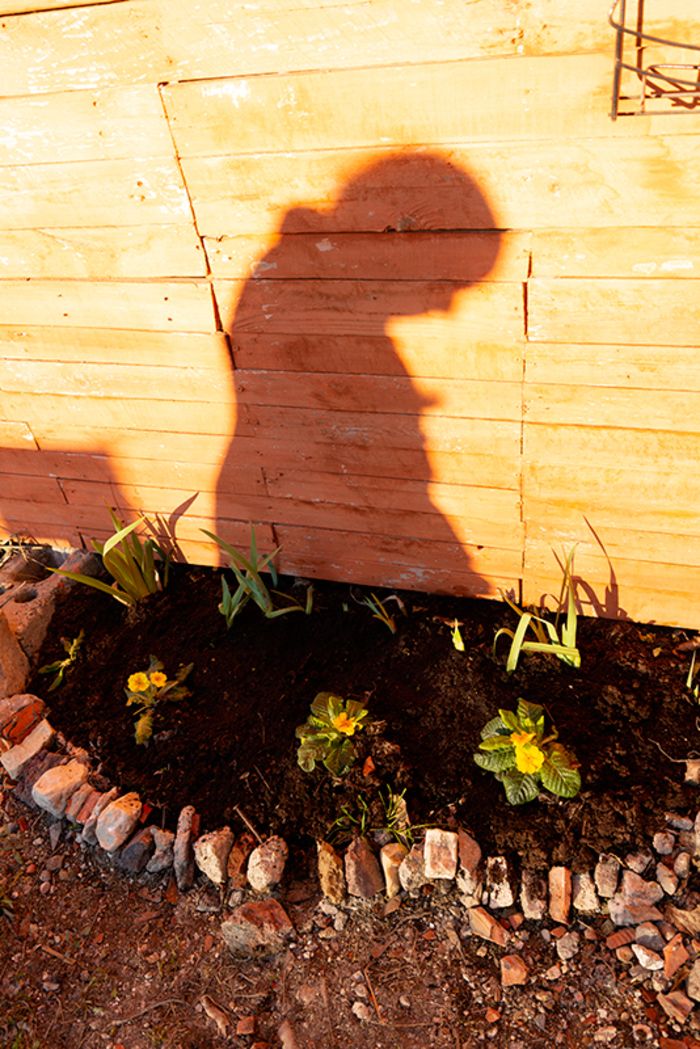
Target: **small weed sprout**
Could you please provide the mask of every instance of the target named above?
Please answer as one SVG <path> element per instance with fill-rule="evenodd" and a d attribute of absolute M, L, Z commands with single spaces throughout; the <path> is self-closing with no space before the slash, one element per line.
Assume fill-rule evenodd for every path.
<path fill-rule="evenodd" d="M 557 742 L 558 735 L 554 726 L 545 736 L 545 715 L 543 706 L 530 703 L 521 698 L 515 711 L 499 710 L 498 716 L 487 723 L 481 731 L 480 753 L 473 754 L 476 764 L 495 775 L 504 787 L 508 803 L 515 805 L 535 800 L 541 787 L 560 797 L 571 798 L 577 794 L 581 785 L 578 762 L 573 754 Z"/>
<path fill-rule="evenodd" d="M 129 676 L 125 690 L 127 697 L 127 706 L 136 705 L 135 738 L 136 744 L 147 744 L 152 737 L 155 712 L 157 707 L 165 701 L 178 701 L 192 694 L 182 683 L 193 669 L 193 664 L 180 667 L 174 679 L 168 679 L 162 663 L 156 657 L 151 656 L 148 670 L 133 673 Z"/>
<path fill-rule="evenodd" d="M 380 788 L 378 795 L 378 805 L 374 803 L 371 809 L 363 793 L 359 793 L 352 804 L 345 804 L 341 806 L 340 814 L 328 828 L 328 839 L 340 842 L 345 842 L 354 836 L 365 836 L 369 834 L 380 834 L 392 838 L 409 851 L 415 842 L 416 832 L 427 828 L 427 824 L 410 824 L 405 799 L 405 789 L 396 794 L 388 785 L 385 792 Z M 372 822 L 372 810 L 377 818 L 377 826 Z M 381 817 L 378 816 L 378 806 L 381 806 Z"/>
<path fill-rule="evenodd" d="M 356 760 L 356 751 L 351 738 L 366 725 L 368 714 L 364 702 L 352 700 L 345 702 L 342 697 L 329 692 L 320 692 L 311 704 L 311 711 L 306 721 L 296 729 L 296 736 L 300 741 L 297 753 L 298 764 L 304 771 L 311 772 L 319 762 L 335 776 L 342 776 Z"/>
<path fill-rule="evenodd" d="M 66 658 L 57 660 L 38 669 L 38 673 L 42 675 L 53 673 L 55 672 L 55 677 L 49 686 L 47 691 L 51 692 L 60 687 L 68 670 L 75 661 L 77 657 L 79 649 L 84 638 L 84 629 L 81 629 L 78 635 L 72 641 L 65 637 L 61 637 L 61 643 L 66 653 Z"/>
<path fill-rule="evenodd" d="M 396 634 L 397 630 L 397 626 L 395 618 L 391 615 L 386 606 L 391 601 L 395 601 L 401 612 L 405 612 L 405 607 L 403 601 L 395 594 L 387 596 L 383 602 L 373 591 L 369 595 L 364 595 L 360 598 L 353 598 L 357 603 L 366 607 L 372 612 L 373 617 L 383 623 L 392 634 Z"/>
<path fill-rule="evenodd" d="M 554 624 L 541 616 L 521 608 L 503 592 L 502 597 L 520 618 L 515 631 L 504 627 L 498 630 L 494 639 L 493 648 L 494 655 L 500 636 L 507 636 L 512 640 L 506 662 L 506 671 L 510 673 L 515 672 L 521 652 L 540 652 L 556 656 L 565 663 L 575 668 L 581 667 L 581 656 L 576 646 L 577 618 L 575 598 L 575 586 L 573 580 L 573 563 L 575 548 L 570 551 L 566 560 L 557 616 Z M 566 597 L 566 617 L 561 626 L 561 637 L 558 630 L 559 621 Z M 532 630 L 536 640 L 525 640 L 528 629 Z"/>

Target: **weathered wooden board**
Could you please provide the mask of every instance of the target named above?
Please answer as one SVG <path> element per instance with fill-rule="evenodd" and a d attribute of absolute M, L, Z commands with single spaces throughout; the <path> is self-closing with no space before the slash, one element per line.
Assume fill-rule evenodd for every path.
<path fill-rule="evenodd" d="M 517 56 L 599 51 L 611 55 L 615 37 L 598 0 L 580 0 L 574 7 L 552 0 L 534 0 L 529 4 L 504 6 L 501 0 L 478 0 L 465 10 L 462 0 L 409 0 L 398 7 L 394 0 L 348 0 L 342 5 L 311 0 L 284 0 L 233 7 L 224 0 L 130 0 L 127 15 L 122 4 L 104 4 L 6 19 L 0 54 L 0 67 L 4 69 L 4 93 L 14 95 L 70 89 L 78 90 L 131 82 L 161 82 L 227 76 L 234 70 L 238 75 L 297 70 L 349 68 L 403 63 L 444 62 L 494 55 Z M 657 35 L 682 40 L 698 15 L 693 0 L 675 0 L 674 5 L 647 15 Z M 21 0 L 6 0 L 5 8 L 11 12 Z"/>
<path fill-rule="evenodd" d="M 492 231 L 484 232 L 415 231 L 409 235 L 400 232 L 364 233 L 337 233 L 326 236 L 304 233 L 281 237 L 276 233 L 266 236 L 226 236 L 205 239 L 205 247 L 213 275 L 217 277 L 244 279 L 254 278 L 277 279 L 353 279 L 376 280 L 416 279 L 417 271 L 423 280 L 448 280 L 458 282 L 470 282 L 487 280 L 524 281 L 528 275 L 530 239 L 528 234 Z"/>
<path fill-rule="evenodd" d="M 362 147 L 376 145 L 402 147 L 407 143 L 437 145 L 495 140 L 494 128 L 500 140 L 532 140 L 598 136 L 624 137 L 641 133 L 627 122 L 614 129 L 608 119 L 610 92 L 610 58 L 606 53 L 542 58 L 494 59 L 402 65 L 394 64 L 375 69 L 337 70 L 301 74 L 191 81 L 165 86 L 163 94 L 179 156 L 194 156 Z M 677 123 L 664 129 L 666 135 L 679 131 Z M 550 101 L 554 83 L 557 91 L 556 106 Z M 454 106 L 454 98 L 470 100 L 467 104 Z"/>
<path fill-rule="evenodd" d="M 648 468 L 675 470 L 683 475 L 690 470 L 693 463 L 700 460 L 700 433 L 681 432 L 669 430 L 641 430 L 616 427 L 539 425 L 526 424 L 523 429 L 523 457 L 525 462 L 566 465 L 581 463 L 595 464 L 603 468 L 620 468 L 621 464 L 631 471 L 645 472 Z"/>
<path fill-rule="evenodd" d="M 437 150 L 402 150 L 402 156 L 378 146 L 372 150 L 316 151 L 312 153 L 190 158 L 183 161 L 186 180 L 193 200 L 199 232 L 208 236 L 266 233 L 283 229 L 285 233 L 314 233 L 321 237 L 344 231 L 383 231 L 388 227 L 399 230 L 408 217 L 416 229 L 588 229 L 639 225 L 641 215 L 646 227 L 700 226 L 700 172 L 695 164 L 700 137 L 690 129 L 684 135 L 645 137 L 635 121 L 636 137 L 543 140 L 537 143 L 496 141 L 466 146 L 450 145 Z"/>
<path fill-rule="evenodd" d="M 532 279 L 528 284 L 528 336 L 531 341 L 605 343 L 615 341 L 620 343 L 689 346 L 696 344 L 700 322 L 700 281 L 679 279 L 672 281 L 660 279 L 596 280 L 572 278 L 560 279 Z"/>
<path fill-rule="evenodd" d="M 454 542 L 397 539 L 360 533 L 330 531 L 321 529 L 280 526 L 274 530 L 282 549 L 280 557 L 282 571 L 314 578 L 330 578 L 353 583 L 373 585 L 381 578 L 384 586 L 448 593 L 496 596 L 499 590 L 519 586 L 520 570 L 520 557 L 509 551 L 490 550 L 488 565 L 482 560 L 483 572 L 474 571 L 470 557 L 471 551 Z"/>
<path fill-rule="evenodd" d="M 24 165 L 2 169 L 3 193 L 0 199 L 0 220 L 5 229 L 29 229 L 47 227 L 139 226 L 182 225 L 191 220 L 191 213 L 187 195 L 178 166 L 174 158 L 159 157 L 155 158 Z"/>
<path fill-rule="evenodd" d="M 60 327 L 5 326 L 0 326 L 0 361 L 16 360 L 60 364 L 113 364 L 172 368 L 183 367 L 215 368 L 225 372 L 231 365 L 226 339 L 222 333 L 205 334 L 176 332 L 138 331 Z"/>
<path fill-rule="evenodd" d="M 0 260 L 0 278 L 71 279 L 83 280 L 188 277 L 205 277 L 207 270 L 205 255 L 192 223 L 177 225 L 148 225 L 144 226 L 56 228 L 4 230 Z"/>
<path fill-rule="evenodd" d="M 500 339 L 518 342 L 524 334 L 524 309 L 522 284 L 512 282 L 484 282 L 473 284 L 460 294 L 461 286 L 449 281 L 426 281 L 418 279 L 395 281 L 344 280 L 274 281 L 260 280 L 251 285 L 232 281 L 217 281 L 214 286 L 222 326 L 236 335 L 241 333 L 379 336 L 393 334 L 390 324 L 401 318 L 400 331 L 409 338 L 411 323 L 403 318 L 416 318 L 420 329 L 422 314 L 432 313 L 430 326 L 433 336 L 447 337 L 459 334 L 463 340 L 490 340 L 498 330 Z M 384 353 L 394 352 L 392 342 L 387 338 Z"/>
<path fill-rule="evenodd" d="M 419 324 L 413 318 L 410 323 L 410 335 L 394 329 L 392 341 L 394 352 L 387 352 L 387 340 L 383 336 L 280 334 L 273 335 L 232 332 L 233 356 L 236 366 L 243 371 L 248 369 L 299 372 L 323 372 L 327 373 L 405 375 L 439 378 L 465 378 L 496 381 L 519 381 L 523 371 L 524 342 L 498 343 L 496 333 L 492 341 L 478 342 L 464 339 L 462 332 L 445 333 L 442 323 L 435 334 L 432 317 Z"/>
<path fill-rule="evenodd" d="M 120 84 L 114 88 L 100 91 L 76 90 L 38 96 L 0 98 L 0 165 L 52 164 L 81 161 L 118 160 L 136 157 L 173 157 L 173 145 L 157 85 L 153 84 L 134 86 Z M 120 14 L 123 20 L 129 7 L 125 6 Z M 50 45 L 58 46 L 61 42 L 52 40 Z"/>
<path fill-rule="evenodd" d="M 24 422 L 0 421 L 0 446 L 4 449 L 15 449 L 34 450 L 38 448 L 36 439 L 30 427 Z"/>
<path fill-rule="evenodd" d="M 681 390 L 663 390 L 548 384 L 527 383 L 524 389 L 524 407 L 526 423 L 542 423 L 569 426 L 595 426 L 615 429 L 626 428 L 640 431 L 659 430 L 673 431 L 679 434 L 700 432 L 700 398 L 697 392 Z"/>
<path fill-rule="evenodd" d="M 0 314 L 5 325 L 97 327 L 173 331 L 212 332 L 216 327 L 210 288 L 206 283 L 196 281 L 120 282 L 89 282 L 0 280 Z"/>
<path fill-rule="evenodd" d="M 548 342 L 538 343 L 532 342 L 527 345 L 526 368 L 526 383 L 577 385 L 584 387 L 614 387 L 624 390 L 638 389 L 700 392 L 700 361 L 697 348 L 693 346 L 671 345 L 632 345 L 621 342 L 611 345 Z M 674 313 L 667 316 L 667 326 L 672 327 L 674 321 L 669 319 Z M 700 284 L 697 295 L 700 299 Z"/>
<path fill-rule="evenodd" d="M 82 1 L 77 3 L 66 0 L 0 0 L 0 16 L 32 14 L 39 12 L 56 10 L 66 8 L 74 8 L 88 5 Z M 116 0 L 89 0 L 89 5 L 102 3 L 114 3 Z"/>
<path fill-rule="evenodd" d="M 532 255 L 532 276 L 536 278 L 567 277 L 594 278 L 700 278 L 700 231 L 696 228 L 674 228 L 668 225 L 661 228 L 650 228 L 641 225 L 636 227 L 584 230 L 540 231 L 532 235 L 530 243 Z"/>

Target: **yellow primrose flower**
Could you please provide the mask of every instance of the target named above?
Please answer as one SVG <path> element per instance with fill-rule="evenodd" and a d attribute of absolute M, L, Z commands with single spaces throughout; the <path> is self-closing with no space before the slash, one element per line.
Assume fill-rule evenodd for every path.
<path fill-rule="evenodd" d="M 348 736 L 354 735 L 356 726 L 356 721 L 348 716 L 346 712 L 342 712 L 332 719 L 332 726 L 338 731 Z"/>
<path fill-rule="evenodd" d="M 520 745 L 516 745 L 515 750 L 516 766 L 519 771 L 523 773 L 535 773 L 539 771 L 545 761 L 545 756 L 542 750 L 534 744 L 526 742 Z"/>
<path fill-rule="evenodd" d="M 131 675 L 128 679 L 127 688 L 133 692 L 143 692 L 149 689 L 149 680 L 147 675 L 143 672 L 138 672 Z"/>
<path fill-rule="evenodd" d="M 167 678 L 165 674 L 156 670 L 149 675 L 150 681 L 156 688 L 160 688 L 164 687 L 167 683 Z"/>
<path fill-rule="evenodd" d="M 510 738 L 515 747 L 517 748 L 526 744 L 530 743 L 535 736 L 534 732 L 528 732 L 522 731 L 520 732 L 513 732 L 510 734 Z"/>

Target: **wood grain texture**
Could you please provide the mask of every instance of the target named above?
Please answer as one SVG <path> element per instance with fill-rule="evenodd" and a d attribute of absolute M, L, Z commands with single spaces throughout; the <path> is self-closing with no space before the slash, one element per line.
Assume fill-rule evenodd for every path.
<path fill-rule="evenodd" d="M 137 282 L 90 282 L 1 280 L 0 285 L 0 313 L 6 325 L 100 327 L 168 331 L 213 332 L 216 326 L 210 289 L 207 284 L 194 281 L 141 283 Z"/>
<path fill-rule="evenodd" d="M 644 390 L 700 392 L 700 363 L 696 347 L 679 345 L 637 345 L 621 342 L 611 345 L 588 344 L 584 343 L 531 342 L 527 349 L 526 382 L 536 384 L 577 384 L 583 387 L 612 387 L 622 391 Z M 668 320 L 668 327 L 673 327 L 673 320 Z"/>
<path fill-rule="evenodd" d="M 532 277 L 628 278 L 685 279 L 700 277 L 700 237 L 697 229 L 675 228 L 667 225 L 662 228 L 632 227 L 580 230 L 540 231 L 531 238 Z"/>
<path fill-rule="evenodd" d="M 146 226 L 54 228 L 4 230 L 0 260 L 0 278 L 65 279 L 84 280 L 189 277 L 205 277 L 207 270 L 205 256 L 192 224 L 170 225 L 144 225 Z"/>
<path fill-rule="evenodd" d="M 612 51 L 614 36 L 598 0 L 580 0 L 574 8 L 554 0 L 533 0 L 527 5 L 505 5 L 499 0 L 476 0 L 466 14 L 462 0 L 408 0 L 397 8 L 395 0 L 350 0 L 342 5 L 311 0 L 279 0 L 234 8 L 223 0 L 130 0 L 126 16 L 122 4 L 105 4 L 7 18 L 1 55 L 6 94 L 17 95 L 66 90 L 94 89 L 120 83 L 159 83 L 190 79 L 267 73 L 283 71 L 387 66 L 399 58 L 403 63 L 445 62 L 489 56 L 520 56 Z M 648 21 L 660 36 L 683 39 L 689 25 L 698 20 L 693 0 L 676 0 L 671 11 L 656 2 Z M 5 0 L 5 9 L 11 12 L 26 0 Z M 46 39 L 57 42 L 49 50 Z"/>
<path fill-rule="evenodd" d="M 607 279 L 603 280 L 571 279 L 551 280 L 543 278 L 530 280 L 528 287 L 529 320 L 528 333 L 530 341 L 606 343 L 614 341 L 631 344 L 650 344 L 687 346 L 695 343 L 700 323 L 700 282 L 678 278 L 673 281 L 656 279 L 630 280 Z"/>
<path fill-rule="evenodd" d="M 636 226 L 642 215 L 645 227 L 700 226 L 700 174 L 695 164 L 699 138 L 686 123 L 686 134 L 645 136 L 636 121 L 632 124 L 635 136 L 570 140 L 544 139 L 536 143 L 496 141 L 465 146 L 451 145 L 429 151 L 454 167 L 455 177 L 437 182 L 437 171 L 426 166 L 421 181 L 410 186 L 384 186 L 380 161 L 394 155 L 379 144 L 371 150 L 317 150 L 312 153 L 190 158 L 182 162 L 201 234 L 214 237 L 231 233 L 310 232 L 328 235 L 345 230 L 381 231 L 389 227 L 398 228 L 408 215 L 417 229 L 582 229 Z M 460 173 L 467 173 L 473 187 L 470 194 Z M 327 208 L 333 198 L 342 199 L 342 207 Z M 421 151 L 408 146 L 407 155 L 420 155 Z"/>

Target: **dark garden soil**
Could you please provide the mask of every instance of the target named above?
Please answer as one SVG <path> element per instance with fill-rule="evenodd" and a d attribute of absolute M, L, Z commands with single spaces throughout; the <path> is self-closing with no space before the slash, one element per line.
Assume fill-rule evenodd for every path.
<path fill-rule="evenodd" d="M 345 809 L 356 815 L 362 798 L 370 805 L 370 825 L 385 823 L 378 792 L 404 790 L 412 822 L 471 828 L 487 853 L 504 853 L 527 867 L 560 862 L 587 869 L 600 851 L 627 849 L 647 841 L 665 811 L 697 807 L 696 788 L 683 785 L 684 766 L 673 762 L 693 755 L 698 745 L 697 704 L 685 687 L 688 660 L 673 650 L 688 635 L 678 630 L 585 618 L 579 620 L 580 671 L 552 657 L 524 655 L 514 675 L 504 673 L 506 638 L 497 658 L 491 650 L 497 628 L 515 625 L 515 615 L 501 603 L 400 593 L 405 615 L 392 600 L 386 607 L 397 615 L 395 636 L 357 600 L 365 591 L 339 584 L 315 583 L 313 611 L 268 620 L 250 604 L 228 630 L 216 607 L 220 598 L 220 571 L 179 567 L 167 590 L 146 600 L 132 612 L 86 587 L 74 586 L 59 607 L 37 665 L 63 657 L 60 637 L 74 638 L 83 627 L 86 639 L 62 686 L 48 696 L 52 722 L 74 743 L 88 748 L 109 782 L 140 793 L 171 828 L 182 804 L 194 804 L 206 830 L 228 823 L 242 831 L 241 813 L 262 832 L 279 832 L 295 845 L 340 832 L 333 824 Z M 544 704 L 564 743 L 580 760 L 583 785 L 577 798 L 563 802 L 550 796 L 515 809 L 506 803 L 500 783 L 472 762 L 481 727 L 503 707 L 513 709 L 519 696 Z M 365 699 L 378 727 L 357 735 L 358 761 L 350 775 L 336 782 L 322 768 L 306 774 L 297 767 L 295 731 L 318 691 L 332 691 L 348 699 Z M 180 664 L 192 663 L 190 698 L 158 707 L 153 740 L 145 746 L 133 742 L 133 710 L 125 705 L 124 687 L 129 674 L 147 668 L 152 653 L 172 677 Z M 460 620 L 465 652 L 453 648 L 449 620 Z M 36 676 L 28 688 L 45 697 L 49 677 Z M 284 579 L 281 587 L 304 601 L 305 587 Z"/>

